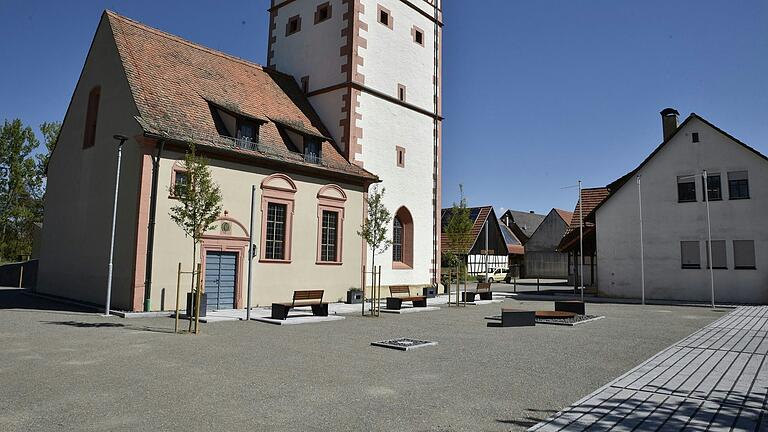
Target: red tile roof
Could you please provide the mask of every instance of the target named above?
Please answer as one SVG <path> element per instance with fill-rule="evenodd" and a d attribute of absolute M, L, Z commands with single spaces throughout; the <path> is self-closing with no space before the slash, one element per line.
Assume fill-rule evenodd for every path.
<path fill-rule="evenodd" d="M 482 207 L 470 208 L 470 214 L 475 213 L 478 215 L 473 222 L 473 226 L 470 232 L 470 236 L 472 240 L 472 244 L 470 246 L 470 250 L 480 233 L 486 220 L 493 210 L 493 206 L 484 206 Z M 441 231 L 441 251 L 450 251 L 450 241 L 445 233 Z M 442 209 L 443 215 L 441 219 L 447 219 L 449 217 L 451 209 Z M 461 251 L 457 253 L 466 253 L 469 251 Z"/>
<path fill-rule="evenodd" d="M 573 212 L 569 227 L 559 245 L 557 250 L 564 251 L 575 245 L 579 238 L 580 217 L 583 213 L 584 220 L 585 238 L 589 231 L 586 229 L 594 227 L 593 218 L 589 217 L 594 209 L 604 201 L 609 195 L 609 191 L 607 187 L 600 187 L 598 188 L 586 188 L 581 190 L 581 198 L 577 203 Z M 580 209 L 581 201 L 583 201 L 583 208 L 580 215 Z"/>
<path fill-rule="evenodd" d="M 565 210 L 559 209 L 554 209 L 566 223 L 566 225 L 570 225 L 573 215 L 573 213 Z"/>
<path fill-rule="evenodd" d="M 329 137 L 328 132 L 293 77 L 197 44 L 147 26 L 109 11 L 105 11 L 111 28 L 139 114 L 137 119 L 147 134 L 220 147 L 226 147 L 232 151 L 271 158 L 298 165 L 309 165 L 282 137 L 276 123 L 292 125 L 294 129 L 310 135 Z M 210 103 L 242 115 L 268 121 L 260 126 L 258 151 L 245 150 L 221 143 L 211 112 Z M 349 162 L 332 142 L 323 141 L 321 151 L 323 161 L 322 168 L 368 178 L 376 178 L 372 174 Z"/>

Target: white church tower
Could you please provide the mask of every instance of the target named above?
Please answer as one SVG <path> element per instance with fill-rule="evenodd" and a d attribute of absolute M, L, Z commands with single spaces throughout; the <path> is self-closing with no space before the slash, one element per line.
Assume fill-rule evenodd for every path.
<path fill-rule="evenodd" d="M 332 136 L 349 160 L 378 175 L 386 189 L 384 202 L 394 217 L 389 231 L 394 245 L 386 252 L 376 257 L 376 264 L 382 266 L 382 284 L 426 285 L 439 280 L 440 258 L 441 73 L 442 23 L 441 0 L 272 0 L 270 11 L 270 34 L 267 66 L 294 76 L 304 90 Z"/>

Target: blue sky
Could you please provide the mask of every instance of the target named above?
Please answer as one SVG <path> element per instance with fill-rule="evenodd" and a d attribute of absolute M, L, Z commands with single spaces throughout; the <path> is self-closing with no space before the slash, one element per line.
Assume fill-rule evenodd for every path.
<path fill-rule="evenodd" d="M 449 0 L 445 1 L 444 66 L 443 190 L 445 207 L 458 197 L 458 185 L 462 182 L 470 204 L 546 212 L 553 207 L 573 209 L 577 191 L 563 188 L 581 179 L 586 187 L 606 185 L 633 168 L 661 141 L 660 109 L 672 105 L 685 116 L 694 111 L 761 151 L 768 154 L 768 2 L 760 0 L 634 1 L 598 0 L 582 1 Z M 263 64 L 266 56 L 268 0 L 233 0 L 225 2 L 199 1 L 20 1 L 0 0 L 0 109 L 0 119 L 20 118 L 31 126 L 63 117 L 101 13 L 105 7 L 184 38 Z"/>

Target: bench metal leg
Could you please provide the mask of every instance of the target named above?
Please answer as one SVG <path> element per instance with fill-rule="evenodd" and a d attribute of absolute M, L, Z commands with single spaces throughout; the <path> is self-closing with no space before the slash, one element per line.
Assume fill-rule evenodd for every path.
<path fill-rule="evenodd" d="M 272 306 L 271 318 L 274 319 L 284 320 L 287 319 L 288 313 L 292 307 L 281 304 L 273 303 Z"/>
<path fill-rule="evenodd" d="M 313 315 L 316 316 L 320 316 L 324 317 L 328 316 L 328 304 L 320 304 L 318 305 L 313 305 L 311 306 Z"/>
<path fill-rule="evenodd" d="M 412 301 L 413 307 L 425 307 L 427 306 L 427 302 L 426 298 L 422 300 L 416 300 Z"/>
<path fill-rule="evenodd" d="M 392 310 L 400 310 L 402 305 L 402 299 L 398 298 L 393 298 L 391 297 L 386 299 L 386 308 Z"/>

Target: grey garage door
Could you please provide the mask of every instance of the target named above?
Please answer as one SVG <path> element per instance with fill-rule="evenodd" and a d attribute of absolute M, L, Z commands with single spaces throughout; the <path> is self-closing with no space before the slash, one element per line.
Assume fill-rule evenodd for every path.
<path fill-rule="evenodd" d="M 207 295 L 207 310 L 226 309 L 230 309 L 234 308 L 235 287 L 237 270 L 237 253 L 229 252 L 208 251 L 206 254 L 205 283 L 205 292 Z"/>

